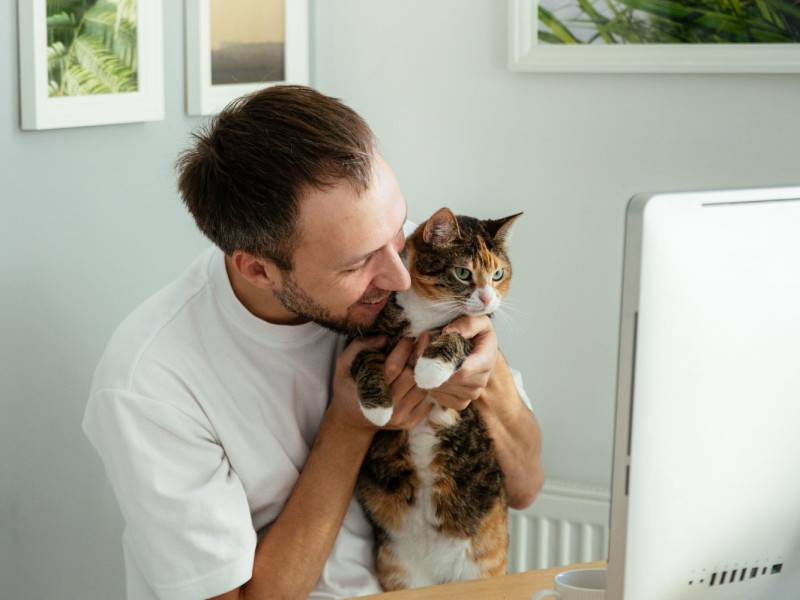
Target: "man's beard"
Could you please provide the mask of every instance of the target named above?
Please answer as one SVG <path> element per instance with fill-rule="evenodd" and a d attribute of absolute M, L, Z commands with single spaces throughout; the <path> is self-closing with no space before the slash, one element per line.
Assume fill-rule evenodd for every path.
<path fill-rule="evenodd" d="M 321 306 L 308 295 L 295 281 L 288 273 L 284 272 L 282 289 L 273 288 L 273 292 L 277 300 L 286 308 L 299 316 L 314 322 L 337 333 L 352 337 L 364 335 L 374 322 L 366 323 L 357 323 L 352 320 L 349 307 L 346 315 L 338 318 L 331 315 L 330 311 Z"/>

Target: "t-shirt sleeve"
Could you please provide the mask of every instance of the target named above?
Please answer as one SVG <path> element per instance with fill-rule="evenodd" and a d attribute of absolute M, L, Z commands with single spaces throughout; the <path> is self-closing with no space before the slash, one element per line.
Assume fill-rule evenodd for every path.
<path fill-rule="evenodd" d="M 170 403 L 116 390 L 99 390 L 90 399 L 83 422 L 84 431 L 101 456 L 127 525 L 122 543 L 157 598 L 168 600 L 194 600 L 212 597 L 241 586 L 251 578 L 256 539 L 245 491 L 209 425 L 198 415 L 189 414 Z"/>
<path fill-rule="evenodd" d="M 531 402 L 524 388 L 522 377 L 521 373 L 513 368 L 509 367 L 514 382 L 518 392 L 521 398 L 528 408 L 532 410 Z"/>

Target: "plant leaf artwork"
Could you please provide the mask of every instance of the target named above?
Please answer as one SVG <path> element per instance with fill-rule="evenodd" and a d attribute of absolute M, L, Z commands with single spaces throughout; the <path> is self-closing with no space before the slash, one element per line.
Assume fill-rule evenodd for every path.
<path fill-rule="evenodd" d="M 47 27 L 48 93 L 50 97 L 125 93 L 138 91 L 137 16 L 137 0 L 47 0 Z"/>
<path fill-rule="evenodd" d="M 800 42 L 800 0 L 538 0 L 538 43 L 543 44 L 775 44 Z"/>

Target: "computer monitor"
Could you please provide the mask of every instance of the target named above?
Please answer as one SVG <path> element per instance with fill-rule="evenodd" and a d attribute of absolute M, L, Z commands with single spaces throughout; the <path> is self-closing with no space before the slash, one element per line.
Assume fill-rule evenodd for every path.
<path fill-rule="evenodd" d="M 800 598 L 800 187 L 635 195 L 627 208 L 613 471 L 608 584 L 608 600 L 690 600 L 694 599 L 791 600 Z"/>

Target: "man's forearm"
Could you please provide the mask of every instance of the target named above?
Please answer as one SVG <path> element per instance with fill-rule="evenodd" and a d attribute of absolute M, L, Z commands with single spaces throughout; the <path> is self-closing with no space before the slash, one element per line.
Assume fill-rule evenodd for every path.
<path fill-rule="evenodd" d="M 498 461 L 505 475 L 509 506 L 519 509 L 529 506 L 536 498 L 544 481 L 544 474 L 541 464 L 541 432 L 536 418 L 520 398 L 510 372 L 503 356 L 499 353 L 497 361 L 484 392 L 473 404 L 479 411 L 488 428 L 493 440 Z"/>
<path fill-rule="evenodd" d="M 323 421 L 319 434 L 294 489 L 281 514 L 258 545 L 256 551 L 252 579 L 242 588 L 240 597 L 247 600 L 307 598 L 320 575 L 338 534 L 353 493 L 359 469 L 372 438 L 371 432 L 365 429 L 355 430 L 342 425 L 328 414 Z"/>

